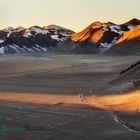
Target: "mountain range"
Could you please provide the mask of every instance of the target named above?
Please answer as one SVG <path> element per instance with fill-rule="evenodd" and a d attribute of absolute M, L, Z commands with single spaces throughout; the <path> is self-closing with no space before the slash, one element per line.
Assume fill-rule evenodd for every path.
<path fill-rule="evenodd" d="M 35 53 L 47 52 L 49 49 L 54 48 L 55 48 L 58 43 L 62 43 L 63 42 L 69 38 L 73 32 L 73 31 L 66 29 L 55 25 L 51 25 L 49 26 L 40 27 L 38 26 L 33 26 L 29 28 L 25 28 L 21 27 L 15 28 L 10 27 L 2 30 L 0 30 L 0 52 L 1 54 L 10 53 Z"/>
<path fill-rule="evenodd" d="M 0 30 L 0 54 L 17 53 L 45 53 L 51 51 L 61 52 L 66 53 L 76 53 L 81 54 L 79 53 L 88 54 L 97 54 L 116 55 L 114 54 L 121 55 L 127 55 L 140 54 L 140 20 L 139 20 L 135 18 L 123 24 L 117 24 L 110 22 L 104 23 L 98 22 L 94 22 L 91 24 L 86 28 L 80 32 L 77 33 L 69 29 L 65 28 L 55 25 L 43 26 L 45 27 L 34 26 L 27 28 L 22 27 L 14 28 L 10 27 L 2 30 Z"/>

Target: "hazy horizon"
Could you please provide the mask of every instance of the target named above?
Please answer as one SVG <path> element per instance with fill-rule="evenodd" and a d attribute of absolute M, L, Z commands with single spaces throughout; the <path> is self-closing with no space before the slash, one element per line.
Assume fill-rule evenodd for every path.
<path fill-rule="evenodd" d="M 93 22 L 96 21 L 106 22 L 111 21 L 115 23 L 122 23 L 127 21 L 133 18 L 137 18 L 140 19 L 140 14 L 139 16 L 140 8 L 139 10 L 140 1 L 138 0 L 84 0 L 70 0 L 72 1 L 64 0 L 51 0 L 14 0 L 8 1 L 10 0 L 0 0 L 0 14 L 1 12 L 0 21 L 0 28 L 2 29 L 10 26 L 11 27 L 19 27 L 17 26 L 29 27 L 34 25 L 43 26 L 51 24 L 55 24 L 64 27 L 71 29 L 75 31 L 79 31 L 87 26 Z"/>

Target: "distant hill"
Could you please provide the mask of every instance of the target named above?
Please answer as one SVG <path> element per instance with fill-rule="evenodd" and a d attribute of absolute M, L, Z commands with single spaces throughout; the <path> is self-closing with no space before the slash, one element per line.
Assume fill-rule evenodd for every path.
<path fill-rule="evenodd" d="M 139 20 L 135 18 L 125 23 L 119 25 L 111 22 L 104 23 L 98 22 L 100 21 L 94 22 L 80 32 L 76 33 L 69 29 L 56 25 L 48 25 L 43 27 L 35 26 L 28 28 L 21 27 L 15 28 L 10 27 L 2 30 L 0 30 L 0 54 L 15 53 L 45 53 L 49 51 L 53 51 L 66 53 L 87 54 L 92 54 L 119 55 L 127 55 L 140 54 L 140 20 Z"/>

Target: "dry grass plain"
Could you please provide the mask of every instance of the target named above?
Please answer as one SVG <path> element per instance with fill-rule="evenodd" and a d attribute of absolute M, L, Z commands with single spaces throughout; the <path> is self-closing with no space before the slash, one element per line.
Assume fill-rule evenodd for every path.
<path fill-rule="evenodd" d="M 35 130 L 14 132 L 16 131 L 6 131 L 0 130 L 0 140 L 7 140 L 60 140 L 64 139 L 71 140 L 89 140 L 93 139 L 97 140 L 116 139 L 126 139 L 130 140 L 139 139 L 140 137 L 139 133 L 132 132 L 120 124 L 114 121 L 113 117 L 107 112 L 110 110 L 123 112 L 117 112 L 121 118 L 121 119 L 132 123 L 132 125 L 139 125 L 139 110 L 140 106 L 139 101 L 140 97 L 139 94 L 139 90 L 135 91 L 134 85 L 130 82 L 125 83 L 117 82 L 113 84 L 109 82 L 118 77 L 120 72 L 139 60 L 139 56 L 109 56 L 77 55 L 69 55 L 51 54 L 41 55 L 37 54 L 35 55 L 9 55 L 0 57 L 0 110 L 1 114 L 0 119 L 0 126 L 1 130 L 5 126 L 8 128 L 14 128 L 18 127 L 23 128 L 27 125 L 34 127 L 41 127 L 44 129 L 40 131 Z"/>

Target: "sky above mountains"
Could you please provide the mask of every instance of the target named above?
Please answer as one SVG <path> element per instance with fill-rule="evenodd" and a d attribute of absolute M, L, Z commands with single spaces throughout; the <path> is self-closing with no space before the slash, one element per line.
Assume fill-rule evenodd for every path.
<path fill-rule="evenodd" d="M 0 27 L 1 29 L 9 26 L 17 27 L 18 26 L 23 26 L 28 27 L 34 25 L 45 26 L 43 25 L 55 24 L 72 29 L 75 31 L 79 31 L 87 26 L 91 23 L 95 21 L 99 21 L 104 22 L 111 21 L 117 23 L 122 23 L 131 19 L 135 17 L 140 19 L 140 10 L 139 6 L 140 4 L 140 0 L 0 0 Z"/>

